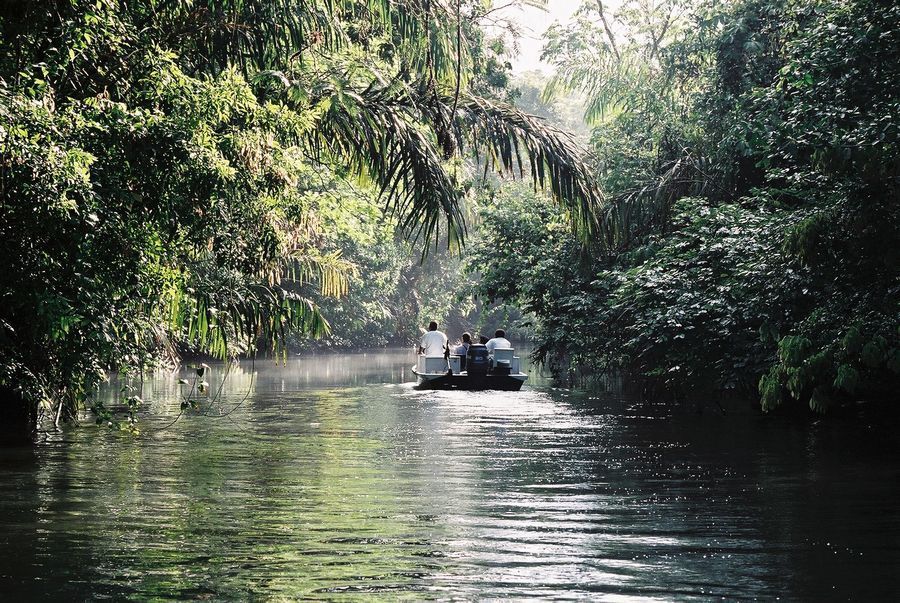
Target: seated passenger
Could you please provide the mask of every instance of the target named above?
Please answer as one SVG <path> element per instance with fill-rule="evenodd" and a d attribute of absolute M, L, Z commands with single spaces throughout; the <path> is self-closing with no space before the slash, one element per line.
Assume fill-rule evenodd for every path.
<path fill-rule="evenodd" d="M 465 370 L 467 353 L 469 348 L 471 344 L 471 336 L 468 332 L 462 333 L 462 343 L 455 347 L 454 353 L 460 356 L 461 360 L 460 361 L 461 365 L 460 370 Z"/>
<path fill-rule="evenodd" d="M 495 348 L 511 348 L 512 346 L 509 340 L 505 339 L 505 332 L 502 328 L 495 331 L 494 338 L 490 339 L 485 345 L 489 353 L 492 354 Z"/>
<path fill-rule="evenodd" d="M 429 330 L 420 338 L 419 353 L 423 353 L 427 357 L 445 356 L 447 352 L 447 338 L 445 334 L 437 330 L 437 322 L 431 321 L 429 325 Z"/>

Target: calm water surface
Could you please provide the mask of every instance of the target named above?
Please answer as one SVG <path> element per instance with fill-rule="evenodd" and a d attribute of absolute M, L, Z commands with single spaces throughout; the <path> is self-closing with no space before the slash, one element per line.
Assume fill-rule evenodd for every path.
<path fill-rule="evenodd" d="M 182 390 L 177 375 L 161 375 L 143 384 L 147 407 L 140 436 L 119 435 L 88 424 L 51 435 L 36 449 L 0 450 L 0 600 L 168 599 L 258 600 L 371 598 L 718 599 L 887 600 L 900 596 L 900 420 L 858 416 L 806 425 L 745 413 L 693 412 L 660 402 L 644 402 L 553 389 L 537 381 L 519 393 L 420 392 L 412 389 L 411 353 L 395 351 L 292 359 L 286 367 L 246 363 L 226 376 L 220 398 L 203 404 L 210 416 L 178 415 Z M 209 380 L 216 390 L 226 369 L 216 365 Z"/>

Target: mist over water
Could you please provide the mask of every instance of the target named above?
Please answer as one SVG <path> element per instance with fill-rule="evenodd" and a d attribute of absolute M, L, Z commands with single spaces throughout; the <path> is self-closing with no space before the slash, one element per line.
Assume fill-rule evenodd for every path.
<path fill-rule="evenodd" d="M 357 593 L 394 598 L 693 598 L 884 599 L 898 595 L 895 573 L 900 564 L 900 446 L 897 416 L 876 421 L 861 415 L 801 424 L 751 413 L 723 415 L 711 408 L 701 414 L 666 403 L 553 389 L 534 374 L 522 392 L 431 392 L 412 389 L 412 352 L 397 350 L 291 359 L 286 366 L 247 362 L 227 373 L 219 398 L 201 406 L 210 416 L 179 415 L 182 391 L 177 375 L 160 374 L 145 382 L 140 436 L 117 434 L 88 424 L 51 435 L 37 449 L 0 449 L 0 591 L 4 598 L 219 599 L 340 598 Z M 215 365 L 207 378 L 216 394 L 226 368 Z"/>

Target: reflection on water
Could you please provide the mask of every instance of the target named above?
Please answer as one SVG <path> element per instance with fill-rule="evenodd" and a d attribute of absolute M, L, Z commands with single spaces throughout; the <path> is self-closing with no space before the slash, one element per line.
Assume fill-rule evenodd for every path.
<path fill-rule="evenodd" d="M 900 560 L 900 460 L 896 418 L 874 425 L 862 418 L 800 426 L 759 417 L 680 413 L 665 405 L 554 390 L 536 380 L 522 392 L 420 392 L 411 387 L 412 354 L 398 351 L 294 359 L 285 367 L 246 363 L 228 374 L 219 398 L 203 404 L 210 416 L 185 416 L 167 428 L 180 410 L 179 375 L 160 375 L 143 385 L 151 412 L 140 420 L 144 432 L 135 438 L 84 425 L 55 435 L 37 449 L 0 451 L 0 592 L 7 598 L 177 598 L 248 599 L 341 598 L 353 593 L 409 598 L 708 598 L 885 598 L 898 595 L 894 575 Z M 216 365 L 209 380 L 215 385 L 225 369 Z"/>

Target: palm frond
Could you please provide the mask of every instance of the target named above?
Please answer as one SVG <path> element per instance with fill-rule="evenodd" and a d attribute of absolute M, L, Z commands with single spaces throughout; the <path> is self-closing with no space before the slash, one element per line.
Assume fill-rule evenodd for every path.
<path fill-rule="evenodd" d="M 477 155 L 484 157 L 505 172 L 523 177 L 530 176 L 537 186 L 549 189 L 553 195 L 569 212 L 576 231 L 585 242 L 594 242 L 601 232 L 599 218 L 604 201 L 590 169 L 583 159 L 584 154 L 570 134 L 551 125 L 541 118 L 526 113 L 509 105 L 470 95 L 460 101 L 456 122 L 457 136 L 460 141 L 467 137 Z M 522 155 L 527 157 L 527 171 Z"/>
<path fill-rule="evenodd" d="M 395 42 L 413 71 L 429 71 L 439 78 L 448 78 L 454 73 L 459 56 L 455 41 L 455 10 L 442 0 L 362 0 L 161 0 L 155 3 L 125 2 L 127 9 L 138 28 L 153 32 L 154 38 L 181 50 L 182 56 L 202 71 L 215 73 L 236 65 L 246 74 L 272 68 L 285 68 L 292 59 L 301 57 L 304 51 L 313 47 L 336 50 L 346 47 L 350 42 L 346 29 L 348 23 L 367 24 L 376 31 L 382 32 Z M 466 47 L 462 46 L 463 60 L 467 61 Z"/>
<path fill-rule="evenodd" d="M 339 251 L 330 253 L 313 252 L 309 250 L 298 251 L 290 255 L 286 272 L 287 278 L 301 284 L 318 282 L 320 294 L 327 297 L 342 297 L 348 293 L 350 278 L 359 274 L 356 265 L 342 258 Z M 281 282 L 285 283 L 284 277 Z"/>
<path fill-rule="evenodd" d="M 224 359 L 255 350 L 258 342 L 263 342 L 276 354 L 283 354 L 287 335 L 292 332 L 312 337 L 321 337 L 330 333 L 330 327 L 317 305 L 311 300 L 276 284 L 250 282 L 238 278 L 215 280 L 196 274 L 197 282 L 190 286 L 182 285 L 171 287 L 164 298 L 165 308 L 163 315 L 167 320 L 167 328 L 173 335 L 171 339 L 183 342 L 199 351 Z"/>
<path fill-rule="evenodd" d="M 459 202 L 460 192 L 454 177 L 445 169 L 431 133 L 420 125 L 413 103 L 395 87 L 371 88 L 362 91 L 332 90 L 332 98 L 328 108 L 310 142 L 319 157 L 326 155 L 333 159 L 343 160 L 357 176 L 371 178 L 385 197 L 389 213 L 397 218 L 401 228 L 416 240 L 438 239 L 440 220 L 446 220 L 448 245 L 462 242 L 465 235 L 465 224 Z"/>
<path fill-rule="evenodd" d="M 675 201 L 686 196 L 699 196 L 709 193 L 708 189 L 715 186 L 718 178 L 708 170 L 709 159 L 697 155 L 689 149 L 683 148 L 678 156 L 661 164 L 654 174 L 650 174 L 643 184 L 614 197 L 606 205 L 601 218 L 604 230 L 604 237 L 610 249 L 626 249 L 635 240 L 653 231 L 666 231 Z"/>
<path fill-rule="evenodd" d="M 373 182 L 385 200 L 387 211 L 413 240 L 439 243 L 445 235 L 448 248 L 463 244 L 466 232 L 462 187 L 445 162 L 468 151 L 508 174 L 531 177 L 536 186 L 547 188 L 570 213 L 574 226 L 584 242 L 592 242 L 601 231 L 597 219 L 604 201 L 580 148 L 570 134 L 512 106 L 466 93 L 459 94 L 438 91 L 430 80 L 408 83 L 398 77 L 388 82 L 384 76 L 358 65 L 349 67 L 337 62 L 289 73 L 268 71 L 259 76 L 267 81 L 267 90 L 282 90 L 281 102 L 303 108 L 315 107 L 318 115 L 303 144 L 319 162 L 345 166 L 352 175 Z"/>
<path fill-rule="evenodd" d="M 454 175 L 447 170 L 444 159 L 469 150 L 498 169 L 514 176 L 531 177 L 536 185 L 550 190 L 558 201 L 569 210 L 575 228 L 585 242 L 594 241 L 600 232 L 599 217 L 603 200 L 580 149 L 571 135 L 509 105 L 467 94 L 460 97 L 423 92 L 428 85 L 413 86 L 389 85 L 358 90 L 348 84 L 344 89 L 328 88 L 328 107 L 311 139 L 311 145 L 318 157 L 346 163 L 357 176 L 371 178 L 385 197 L 389 213 L 396 217 L 402 229 L 418 240 L 439 242 L 441 220 L 446 222 L 447 246 L 463 243 L 466 231 L 461 189 Z"/>
<path fill-rule="evenodd" d="M 371 1 L 366 3 L 366 11 L 381 28 L 392 35 L 399 48 L 408 69 L 415 73 L 430 73 L 440 81 L 452 81 L 460 71 L 467 73 L 466 66 L 470 63 L 469 46 L 463 39 L 461 45 L 456 43 L 456 20 L 461 17 L 452 3 L 441 0 L 408 0 L 401 2 L 392 1 L 380 2 Z"/>

